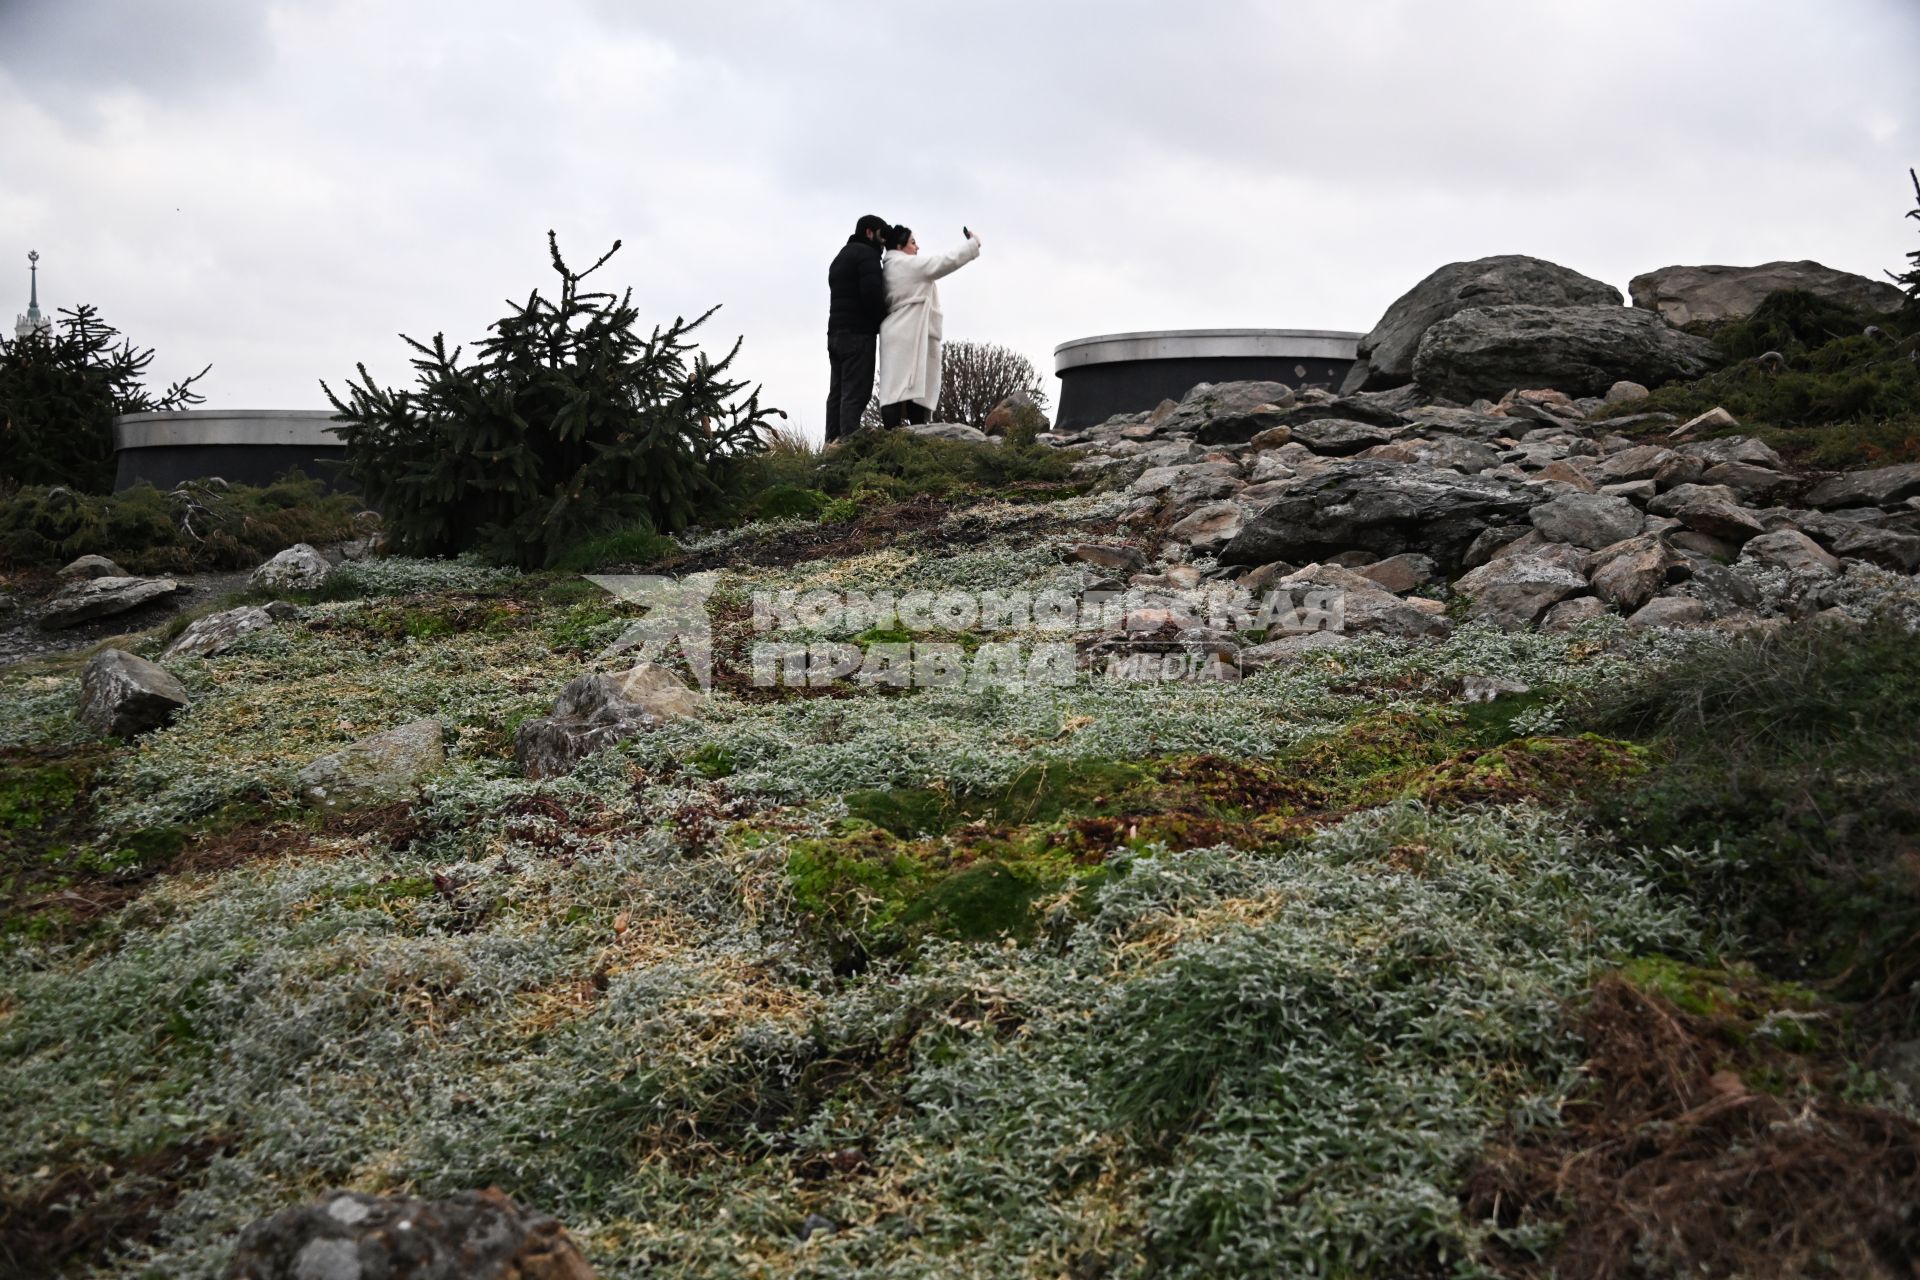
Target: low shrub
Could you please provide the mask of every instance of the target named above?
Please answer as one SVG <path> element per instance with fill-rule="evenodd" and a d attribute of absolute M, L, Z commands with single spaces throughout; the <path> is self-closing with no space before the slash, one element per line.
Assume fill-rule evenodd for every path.
<path fill-rule="evenodd" d="M 1648 740 L 1665 758 L 1663 764 L 1598 808 L 1625 842 L 1656 848 L 1718 849 L 1712 875 L 1676 871 L 1668 887 L 1693 900 L 1728 936 L 1741 937 L 1774 971 L 1832 979 L 1856 997 L 1904 990 L 1920 972 L 1920 880 L 1912 873 L 1912 850 L 1920 832 L 1920 752 L 1915 752 L 1913 726 L 1920 717 L 1920 648 L 1909 631 L 1891 624 L 1849 628 L 1805 623 L 1704 651 L 1596 693 L 1584 713 L 1593 728 Z"/>
<path fill-rule="evenodd" d="M 102 554 L 134 573 L 246 568 L 297 542 L 320 544 L 364 536 L 377 528 L 377 521 L 354 495 L 327 492 L 321 483 L 295 470 L 264 487 L 231 486 L 215 481 L 197 481 L 164 493 L 143 482 L 115 495 L 90 495 L 62 486 L 26 488 L 0 501 L 0 566 L 52 570 L 83 554 Z"/>

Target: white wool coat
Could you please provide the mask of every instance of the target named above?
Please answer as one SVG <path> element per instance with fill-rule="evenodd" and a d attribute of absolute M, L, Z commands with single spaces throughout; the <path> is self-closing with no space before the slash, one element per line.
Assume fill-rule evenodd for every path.
<path fill-rule="evenodd" d="M 937 407 L 941 385 L 943 328 L 936 281 L 978 257 L 982 245 L 971 237 L 956 248 L 939 253 L 907 254 L 889 251 L 882 265 L 889 307 L 879 334 L 877 385 L 878 400 L 883 406 L 912 400 L 932 410 Z"/>

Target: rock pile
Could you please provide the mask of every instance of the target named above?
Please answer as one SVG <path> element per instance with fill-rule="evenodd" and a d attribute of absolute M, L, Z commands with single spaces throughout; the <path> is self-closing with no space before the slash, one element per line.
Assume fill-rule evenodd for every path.
<path fill-rule="evenodd" d="M 1345 396 L 1261 382 L 1196 387 L 1179 403 L 1041 439 L 1081 455 L 1078 470 L 1135 498 L 1122 520 L 1139 544 L 1086 545 L 1076 555 L 1139 589 L 1163 589 L 1180 578 L 1261 587 L 1310 584 L 1340 589 L 1346 596 L 1346 629 L 1433 635 L 1463 616 L 1507 627 L 1562 627 L 1611 611 L 1640 626 L 1750 625 L 1758 620 L 1765 574 L 1798 576 L 1797 612 L 1818 612 L 1830 603 L 1818 580 L 1834 580 L 1856 561 L 1909 575 L 1920 568 L 1920 466 L 1908 465 L 1822 477 L 1797 473 L 1763 442 L 1736 433 L 1698 441 L 1668 414 L 1591 419 L 1606 401 L 1530 389 L 1464 407 L 1408 389 Z M 1621 370 L 1598 367 L 1577 389 L 1637 398 L 1614 386 Z M 1636 442 L 1617 432 L 1633 424 L 1658 427 L 1659 443 Z M 1703 427 L 1730 423 L 1723 410 Z"/>

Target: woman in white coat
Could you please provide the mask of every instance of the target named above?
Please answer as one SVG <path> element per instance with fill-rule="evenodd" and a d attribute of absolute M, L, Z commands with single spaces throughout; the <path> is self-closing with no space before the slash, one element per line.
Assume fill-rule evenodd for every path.
<path fill-rule="evenodd" d="M 902 422 L 927 423 L 937 405 L 941 388 L 943 329 L 936 281 L 978 257 L 982 244 L 972 232 L 961 246 L 943 253 L 922 255 L 910 227 L 891 227 L 886 238 L 887 251 L 882 267 L 889 305 L 879 335 L 877 391 L 885 427 L 898 427 Z"/>

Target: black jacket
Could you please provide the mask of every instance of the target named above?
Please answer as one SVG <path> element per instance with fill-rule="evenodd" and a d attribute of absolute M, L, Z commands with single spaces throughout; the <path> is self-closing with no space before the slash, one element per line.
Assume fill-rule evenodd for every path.
<path fill-rule="evenodd" d="M 880 248 L 872 242 L 857 235 L 851 237 L 834 259 L 829 269 L 830 308 L 827 333 L 878 334 L 887 309 Z"/>

